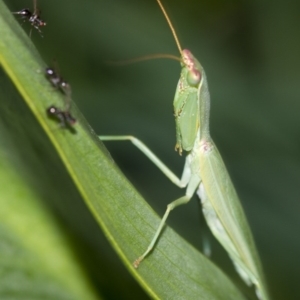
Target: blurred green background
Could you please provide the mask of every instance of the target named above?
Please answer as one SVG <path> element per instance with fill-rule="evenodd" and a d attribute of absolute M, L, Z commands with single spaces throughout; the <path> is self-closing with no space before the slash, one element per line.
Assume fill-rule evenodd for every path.
<path fill-rule="evenodd" d="M 300 2 L 296 0 L 255 1 L 187 0 L 164 0 L 164 4 L 179 36 L 182 46 L 191 50 L 205 68 L 212 98 L 211 125 L 212 136 L 219 149 L 239 194 L 256 240 L 273 299 L 299 299 L 300 259 L 299 215 L 300 211 L 300 119 Z M 175 130 L 172 104 L 180 70 L 179 62 L 167 60 L 155 60 L 119 67 L 106 64 L 107 60 L 122 60 L 153 53 L 179 54 L 166 22 L 155 0 L 117 0 L 113 1 L 95 0 L 75 1 L 39 0 L 38 5 L 42 11 L 42 19 L 47 22 L 42 39 L 34 29 L 31 38 L 48 64 L 54 59 L 58 61 L 61 74 L 72 86 L 74 100 L 97 133 L 103 135 L 130 134 L 142 139 L 176 174 L 181 175 L 184 161 L 174 150 L 175 140 Z M 162 215 L 168 202 L 185 193 L 174 186 L 137 150 L 128 142 L 111 142 L 106 144 L 116 162 L 157 213 Z M 103 237 L 99 237 L 94 222 L 87 221 L 97 234 L 83 237 L 92 249 L 94 243 L 104 251 L 103 270 L 96 270 L 93 278 L 96 285 L 101 281 L 105 283 L 102 292 L 107 298 L 127 299 L 131 294 L 148 299 L 133 281 Z M 212 259 L 237 281 L 239 280 L 225 252 L 214 240 L 203 222 L 199 202 L 196 197 L 191 203 L 174 211 L 168 221 L 170 225 L 197 248 L 202 249 L 203 235 L 209 239 L 212 247 Z M 17 11 L 25 7 L 32 8 L 32 0 L 6 0 L 11 11 Z M 123 284 L 119 295 L 113 290 L 116 271 Z M 24 30 L 29 32 L 31 26 L 24 24 Z M 83 234 L 78 227 L 73 230 L 77 234 Z M 111 269 L 111 274 L 106 272 L 105 268 Z"/>

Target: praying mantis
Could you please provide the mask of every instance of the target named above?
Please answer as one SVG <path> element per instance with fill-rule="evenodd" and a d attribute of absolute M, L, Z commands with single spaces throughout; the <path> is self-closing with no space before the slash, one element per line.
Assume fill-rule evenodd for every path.
<path fill-rule="evenodd" d="M 173 201 L 167 205 L 167 209 L 147 249 L 133 264 L 135 269 L 153 249 L 159 237 L 169 215 L 172 210 L 181 205 L 188 203 L 196 192 L 201 200 L 203 214 L 210 229 L 215 237 L 228 253 L 238 273 L 247 285 L 254 285 L 258 299 L 269 300 L 260 262 L 249 226 L 235 190 L 220 154 L 210 135 L 209 121 L 210 109 L 210 97 L 206 75 L 202 66 L 189 50 L 182 49 L 172 24 L 160 0 L 157 1 L 170 27 L 181 56 L 181 73 L 173 102 L 176 128 L 176 148 L 181 156 L 183 151 L 187 152 L 183 173 L 180 179 L 140 141 L 132 136 L 100 136 L 101 141 L 116 140 L 129 140 L 136 146 L 175 184 L 181 188 L 186 188 L 185 195 Z"/>

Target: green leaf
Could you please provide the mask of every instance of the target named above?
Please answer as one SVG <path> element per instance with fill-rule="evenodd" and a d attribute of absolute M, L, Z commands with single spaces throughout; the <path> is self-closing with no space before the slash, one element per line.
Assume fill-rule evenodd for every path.
<path fill-rule="evenodd" d="M 1 119 L 1 131 L 0 173 L 1 191 L 0 202 L 1 206 L 0 217 L 0 264 L 1 268 L 0 275 L 0 299 L 98 299 L 89 282 L 85 273 L 76 257 L 68 240 L 61 227 L 51 213 L 41 201 L 41 197 L 37 191 L 28 185 L 24 177 L 26 171 L 15 155 L 18 155 L 10 144 L 11 138 L 7 136 Z M 10 165 L 13 159 L 15 166 Z"/>
<path fill-rule="evenodd" d="M 186 299 L 245 299 L 242 295 L 222 271 L 169 228 L 164 231 L 154 250 L 136 271 L 131 264 L 146 248 L 159 222 L 159 218 L 135 190 L 119 170 L 107 151 L 74 105 L 71 111 L 78 121 L 74 128 L 75 132 L 58 127 L 56 122 L 48 118 L 45 112 L 50 105 L 63 106 L 64 97 L 58 92 L 53 90 L 43 74 L 43 70 L 46 66 L 32 43 L 11 14 L 0 0 L 0 62 L 8 77 L 2 71 L 0 75 L 0 87 L 1 107 L 0 111 L 1 181 L 6 187 L 0 191 L 3 210 L 1 214 L 0 232 L 2 245 L 0 250 L 7 259 L 0 260 L 1 268 L 9 263 L 12 274 L 27 275 L 22 286 L 12 284 L 17 277 L 0 281 L 0 294 L 2 299 L 1 290 L 5 291 L 5 284 L 10 285 L 10 295 L 27 292 L 26 297 L 33 299 L 39 295 L 45 295 L 49 298 L 92 299 L 94 294 L 85 278 L 85 274 L 72 254 L 72 246 L 68 244 L 64 231 L 59 230 L 56 218 L 43 201 L 47 198 L 54 198 L 61 193 L 66 194 L 72 188 L 63 182 L 57 186 L 50 183 L 57 182 L 58 178 L 67 179 L 55 170 L 60 158 L 86 204 L 117 253 L 133 276 L 153 298 Z M 15 260 L 15 255 L 5 254 L 6 248 L 5 243 L 10 244 L 15 253 L 20 253 L 19 259 Z"/>

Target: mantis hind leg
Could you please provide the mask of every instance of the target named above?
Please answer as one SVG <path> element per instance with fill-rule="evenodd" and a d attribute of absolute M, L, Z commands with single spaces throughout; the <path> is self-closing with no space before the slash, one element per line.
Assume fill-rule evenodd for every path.
<path fill-rule="evenodd" d="M 200 179 L 198 175 L 193 175 L 188 185 L 185 196 L 179 198 L 173 201 L 167 205 L 167 209 L 160 223 L 158 228 L 155 233 L 154 236 L 146 250 L 139 258 L 134 261 L 133 266 L 137 269 L 139 265 L 143 260 L 151 251 L 155 245 L 159 237 L 168 217 L 171 211 L 177 207 L 184 204 L 188 203 L 192 197 L 199 185 L 201 180 Z"/>
<path fill-rule="evenodd" d="M 200 177 L 196 174 L 192 174 L 191 166 L 193 158 L 190 154 L 187 156 L 183 172 L 181 179 L 178 178 L 157 156 L 143 143 L 139 140 L 133 136 L 127 135 L 122 136 L 98 136 L 103 141 L 130 141 L 152 161 L 172 182 L 176 185 L 181 188 L 187 186 L 186 195 L 175 200 L 168 204 L 167 209 L 160 223 L 158 228 L 155 233 L 154 236 L 145 252 L 137 259 L 136 259 L 133 264 L 136 269 L 141 262 L 151 251 L 154 247 L 163 229 L 167 219 L 171 211 L 178 206 L 188 203 L 194 194 L 200 183 Z"/>

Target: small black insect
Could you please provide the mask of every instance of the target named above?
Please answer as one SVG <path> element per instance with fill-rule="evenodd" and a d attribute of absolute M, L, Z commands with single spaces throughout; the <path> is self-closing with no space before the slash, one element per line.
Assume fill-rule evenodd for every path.
<path fill-rule="evenodd" d="M 71 95 L 72 93 L 70 84 L 62 78 L 58 71 L 58 67 L 56 62 L 54 61 L 55 68 L 49 67 L 45 69 L 45 73 L 47 78 L 53 86 L 55 88 L 60 90 L 64 94 L 65 98 L 65 109 L 60 109 L 53 105 L 47 109 L 47 113 L 50 118 L 56 119 L 60 123 L 60 127 L 68 128 L 75 133 L 73 126 L 76 122 L 76 119 L 72 116 L 70 112 L 72 101 Z"/>
<path fill-rule="evenodd" d="M 59 121 L 61 127 L 68 128 L 73 131 L 74 131 L 74 128 L 72 127 L 76 122 L 77 120 L 73 117 L 69 111 L 62 110 L 53 105 L 47 109 L 47 113 L 49 117 L 55 119 Z"/>
<path fill-rule="evenodd" d="M 46 22 L 43 21 L 40 17 L 41 12 L 39 10 L 36 5 L 36 0 L 33 0 L 34 8 L 33 14 L 28 8 L 25 8 L 17 12 L 13 12 L 13 14 L 15 14 L 20 15 L 23 20 L 25 21 L 27 20 L 34 28 L 38 30 L 41 36 L 43 37 L 40 27 L 46 26 Z M 31 36 L 31 29 L 29 35 Z"/>
<path fill-rule="evenodd" d="M 51 83 L 54 87 L 60 89 L 66 96 L 70 97 L 71 93 L 71 88 L 68 82 L 63 79 L 55 70 L 54 68 L 49 67 L 45 69 L 46 76 Z"/>

